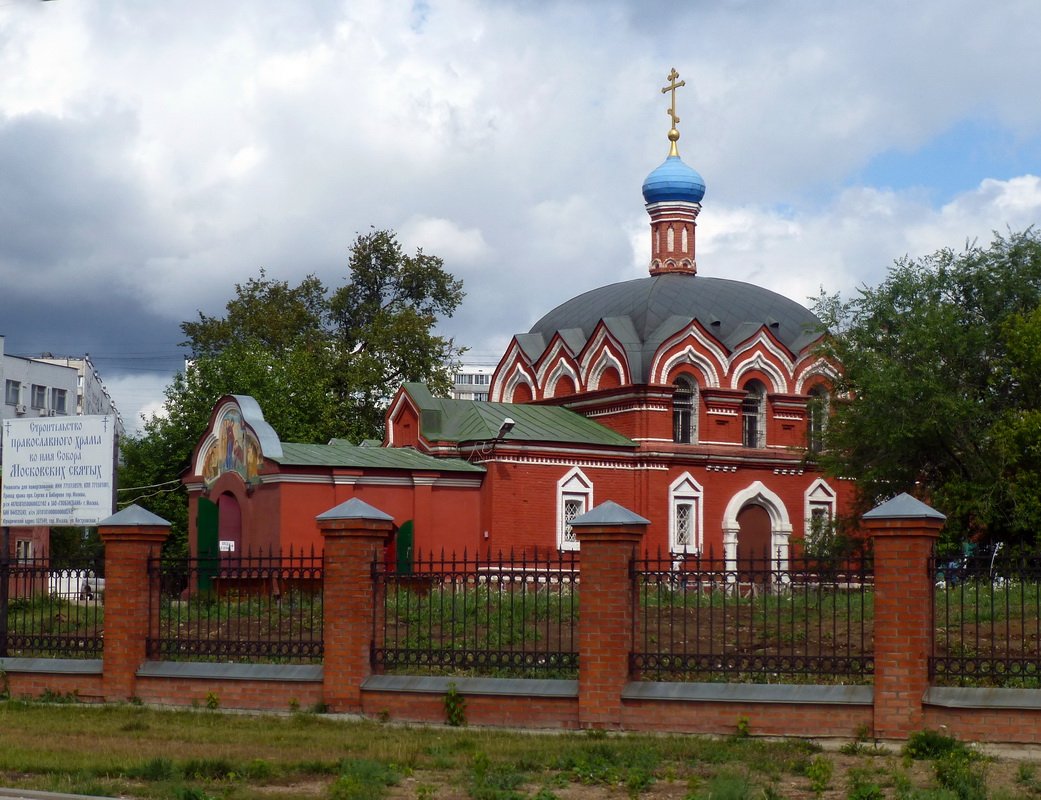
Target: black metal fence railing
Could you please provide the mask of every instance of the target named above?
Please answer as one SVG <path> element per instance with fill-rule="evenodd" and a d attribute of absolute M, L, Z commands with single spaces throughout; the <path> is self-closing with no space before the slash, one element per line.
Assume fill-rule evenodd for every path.
<path fill-rule="evenodd" d="M 936 587 L 934 610 L 935 632 L 930 668 L 932 681 L 939 685 L 1027 688 L 1041 688 L 1041 554 L 1024 552 L 1011 548 L 999 548 L 967 557 L 937 557 L 931 565 Z"/>
<path fill-rule="evenodd" d="M 165 559 L 157 556 L 149 559 L 150 597 L 150 634 L 148 642 L 149 657 L 163 660 L 238 661 L 285 663 L 321 662 L 323 651 L 323 557 L 312 552 L 307 555 L 290 552 L 226 557 Z"/>
<path fill-rule="evenodd" d="M 0 558 L 0 657 L 97 658 L 101 656 L 104 619 L 104 593 L 103 560 L 86 561 L 73 567 L 53 567 L 47 558 L 14 559 Z"/>
<path fill-rule="evenodd" d="M 634 651 L 630 659 L 634 677 L 646 680 L 869 683 L 873 672 L 873 581 L 868 564 L 858 559 L 832 565 L 814 560 L 764 555 L 727 560 L 709 556 L 676 557 L 669 555 L 634 560 L 633 569 L 637 607 L 634 617 Z"/>
<path fill-rule="evenodd" d="M 578 609 L 578 575 L 575 554 L 553 552 L 521 556 L 473 557 L 419 557 L 408 574 L 393 571 L 381 562 L 373 565 L 376 619 L 373 635 L 373 665 L 378 671 L 414 674 L 475 674 L 499 677 L 540 677 L 575 678 L 578 667 L 576 624 Z"/>

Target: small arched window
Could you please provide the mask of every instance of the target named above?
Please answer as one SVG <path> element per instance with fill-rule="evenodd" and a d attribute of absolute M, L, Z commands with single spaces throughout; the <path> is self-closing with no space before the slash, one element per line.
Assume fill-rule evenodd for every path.
<path fill-rule="evenodd" d="M 807 409 L 807 445 L 811 452 L 818 453 L 824 449 L 824 435 L 827 423 L 829 410 L 829 397 L 825 388 L 819 385 L 811 388 L 808 394 Z"/>
<path fill-rule="evenodd" d="M 673 441 L 679 443 L 693 443 L 697 441 L 698 395 L 698 384 L 688 376 L 680 376 L 674 384 L 673 403 Z"/>
<path fill-rule="evenodd" d="M 742 402 L 742 418 L 743 446 L 754 448 L 761 448 L 766 446 L 766 439 L 765 435 L 766 421 L 765 411 L 766 403 L 766 388 L 759 380 L 751 380 L 745 386 L 745 396 Z"/>

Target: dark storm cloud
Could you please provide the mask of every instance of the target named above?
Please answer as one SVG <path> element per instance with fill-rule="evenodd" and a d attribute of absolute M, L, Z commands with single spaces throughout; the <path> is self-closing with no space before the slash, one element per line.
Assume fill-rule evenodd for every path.
<path fill-rule="evenodd" d="M 115 259 L 119 262 L 141 255 L 154 234 L 144 212 L 148 200 L 135 182 L 127 146 L 136 132 L 130 114 L 117 114 L 85 120 L 61 119 L 38 113 L 0 121 L 0 272 L 4 280 L 36 282 L 52 273 L 69 279 L 71 267 Z M 83 274 L 84 288 L 89 291 L 90 279 L 108 276 Z M 105 272 L 116 265 L 105 263 Z"/>
<path fill-rule="evenodd" d="M 179 333 L 176 319 L 159 316 L 145 303 L 139 287 L 148 280 L 141 271 L 165 238 L 148 211 L 149 201 L 135 175 L 129 149 L 136 132 L 132 116 L 122 112 L 82 119 L 63 119 L 36 113 L 0 121 L 0 310 L 0 329 L 7 354 L 38 355 L 45 353 L 78 356 L 89 352 L 104 377 L 111 378 L 143 368 L 165 368 L 168 374 L 179 366 Z"/>

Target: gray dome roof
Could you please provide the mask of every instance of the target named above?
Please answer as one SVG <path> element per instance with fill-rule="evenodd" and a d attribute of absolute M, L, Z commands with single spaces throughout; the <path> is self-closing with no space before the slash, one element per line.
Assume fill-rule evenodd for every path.
<path fill-rule="evenodd" d="M 573 346 L 584 343 L 602 318 L 632 355 L 642 352 L 644 365 L 658 346 L 692 319 L 696 319 L 719 340 L 731 349 L 764 325 L 794 354 L 821 336 L 822 324 L 812 312 L 790 299 L 761 287 L 739 281 L 685 274 L 664 274 L 608 285 L 586 292 L 563 303 L 542 317 L 531 329 L 526 339 L 533 345 L 538 338 L 546 345 L 557 331 Z M 638 368 L 633 373 L 640 375 L 645 370 Z"/>

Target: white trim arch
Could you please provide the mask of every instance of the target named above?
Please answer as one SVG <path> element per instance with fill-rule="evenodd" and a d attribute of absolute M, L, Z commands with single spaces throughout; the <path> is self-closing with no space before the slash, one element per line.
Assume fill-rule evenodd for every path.
<path fill-rule="evenodd" d="M 667 360 L 661 363 L 661 368 L 656 377 L 656 383 L 666 383 L 674 370 L 682 366 L 689 366 L 698 370 L 703 375 L 705 387 L 715 388 L 719 386 L 719 375 L 711 361 L 704 354 L 700 353 L 690 345 L 681 350 Z"/>
<path fill-rule="evenodd" d="M 577 376 L 578 371 L 576 355 L 558 334 L 555 334 L 549 346 L 539 357 L 534 366 L 536 380 L 544 387 L 547 374 L 559 368 L 560 363 L 569 363 Z"/>
<path fill-rule="evenodd" d="M 731 389 L 740 390 L 743 377 L 750 371 L 757 370 L 768 377 L 772 385 L 770 389 L 773 393 L 787 393 L 788 382 L 778 366 L 764 357 L 762 353 L 758 352 L 751 357 L 735 365 L 731 378 Z"/>
<path fill-rule="evenodd" d="M 599 383 L 604 373 L 608 368 L 613 367 L 617 370 L 620 384 L 624 386 L 627 382 L 627 371 L 622 361 L 609 349 L 605 347 L 597 360 L 587 371 L 586 385 L 588 390 L 593 391 L 599 389 Z"/>
<path fill-rule="evenodd" d="M 822 358 L 820 358 L 799 372 L 796 378 L 795 387 L 795 394 L 801 394 L 805 393 L 805 385 L 816 378 L 823 378 L 827 383 L 832 384 L 838 379 L 839 375 L 835 369 L 829 362 Z"/>
<path fill-rule="evenodd" d="M 686 363 L 699 364 L 706 376 L 706 387 L 715 388 L 720 387 L 719 371 L 711 359 L 714 358 L 720 369 L 726 370 L 728 360 L 726 354 L 719 346 L 716 340 L 710 339 L 699 326 L 691 323 L 666 339 L 656 350 L 651 363 L 650 376 L 652 382 L 665 383 L 669 373 L 679 360 L 687 356 Z M 699 352 L 689 343 L 676 353 L 665 357 L 674 348 L 681 345 L 684 339 L 689 339 L 703 346 L 708 355 Z M 687 354 L 697 354 L 700 358 L 695 360 Z"/>
<path fill-rule="evenodd" d="M 755 351 L 768 353 L 775 357 L 790 375 L 794 375 L 795 369 L 795 361 L 791 352 L 781 345 L 761 327 L 755 335 L 745 340 L 733 349 L 730 357 L 731 365 L 742 362 L 742 355 Z"/>
<path fill-rule="evenodd" d="M 570 377 L 573 383 L 575 393 L 579 393 L 583 391 L 583 387 L 578 373 L 574 366 L 562 356 L 561 356 L 552 370 L 543 380 L 543 398 L 551 398 L 555 396 L 556 385 L 560 378 L 565 376 Z"/>
<path fill-rule="evenodd" d="M 503 402 L 513 402 L 513 396 L 519 384 L 524 383 L 529 387 L 533 399 L 537 399 L 537 391 L 533 376 L 528 373 L 521 364 L 516 364 L 509 377 L 505 382 L 500 399 Z"/>
<path fill-rule="evenodd" d="M 744 489 L 734 494 L 728 503 L 723 516 L 723 533 L 724 555 L 727 571 L 732 572 L 737 569 L 737 543 L 740 527 L 737 517 L 741 510 L 748 505 L 753 504 L 759 505 L 765 509 L 770 517 L 771 529 L 771 553 L 778 553 L 779 569 L 787 569 L 789 550 L 789 542 L 792 531 L 792 526 L 788 512 L 782 499 L 774 492 L 757 480 Z"/>

